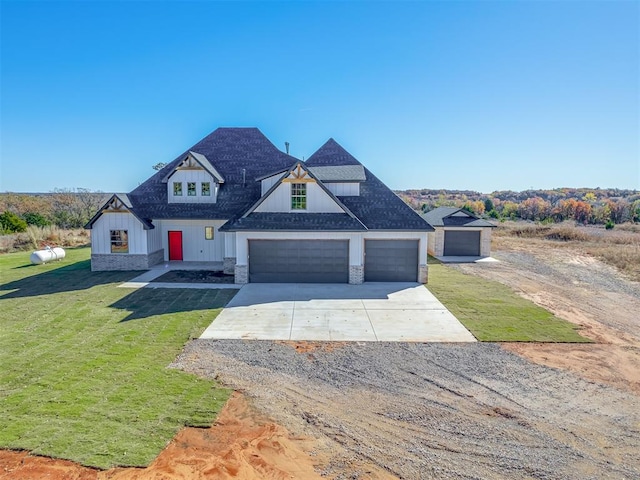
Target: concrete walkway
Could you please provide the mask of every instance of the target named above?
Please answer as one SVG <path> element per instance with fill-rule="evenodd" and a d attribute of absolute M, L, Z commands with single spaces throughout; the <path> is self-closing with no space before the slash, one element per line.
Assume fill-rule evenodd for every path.
<path fill-rule="evenodd" d="M 500 261 L 492 257 L 466 256 L 440 256 L 435 258 L 443 263 L 487 263 L 498 262 Z"/>
<path fill-rule="evenodd" d="M 362 285 L 327 284 L 248 284 L 244 286 L 199 338 L 206 339 L 252 339 L 330 341 L 400 341 L 423 342 L 476 342 L 475 338 L 423 285 L 412 283 L 366 283 Z"/>

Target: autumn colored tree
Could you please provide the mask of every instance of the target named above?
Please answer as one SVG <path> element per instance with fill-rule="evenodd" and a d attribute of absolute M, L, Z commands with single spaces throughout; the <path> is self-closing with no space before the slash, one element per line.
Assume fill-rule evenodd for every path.
<path fill-rule="evenodd" d="M 610 211 L 610 215 L 609 219 L 616 224 L 624 223 L 626 221 L 630 220 L 630 204 L 625 199 L 621 199 L 614 201 L 611 199 L 607 199 L 605 203 L 608 205 Z"/>
<path fill-rule="evenodd" d="M 559 201 L 561 211 L 565 219 L 574 218 L 575 220 L 575 213 L 579 206 L 579 201 L 573 198 L 569 198 L 571 199 Z"/>
<path fill-rule="evenodd" d="M 462 206 L 462 208 L 468 211 L 473 214 L 477 215 L 481 215 L 485 212 L 485 207 L 484 202 L 479 200 L 475 201 L 466 200 Z"/>
<path fill-rule="evenodd" d="M 515 219 L 518 214 L 518 204 L 514 202 L 510 201 L 505 201 L 501 203 L 501 213 L 503 217 Z"/>
<path fill-rule="evenodd" d="M 581 201 L 577 201 L 575 207 L 574 214 L 573 214 L 575 221 L 585 224 L 588 223 L 592 216 L 593 212 L 592 206 L 588 203 Z"/>
<path fill-rule="evenodd" d="M 539 197 L 534 197 L 523 200 L 518 207 L 518 213 L 520 218 L 538 221 L 546 219 L 550 216 L 552 208 L 549 202 Z"/>

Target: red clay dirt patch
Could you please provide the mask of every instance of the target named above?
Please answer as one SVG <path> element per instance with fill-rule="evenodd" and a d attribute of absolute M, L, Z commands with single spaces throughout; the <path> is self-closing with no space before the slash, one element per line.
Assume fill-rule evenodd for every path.
<path fill-rule="evenodd" d="M 326 352 L 331 352 L 335 350 L 344 346 L 346 342 L 330 342 L 308 341 L 279 341 L 275 343 L 279 343 L 295 349 L 297 353 L 309 353 L 318 350 Z"/>
<path fill-rule="evenodd" d="M 45 457 L 33 456 L 26 452 L 0 450 L 0 480 L 38 480 L 45 479 L 68 480 L 171 480 L 228 479 L 252 480 L 267 479 L 279 480 L 299 478 L 312 479 L 323 478 L 313 470 L 315 465 L 323 463 L 320 458 L 310 456 L 308 452 L 313 448 L 313 441 L 292 436 L 286 429 L 258 415 L 248 404 L 242 395 L 235 392 L 223 409 L 214 425 L 208 429 L 183 428 L 160 454 L 147 468 L 116 468 L 105 471 L 84 467 L 72 462 Z"/>

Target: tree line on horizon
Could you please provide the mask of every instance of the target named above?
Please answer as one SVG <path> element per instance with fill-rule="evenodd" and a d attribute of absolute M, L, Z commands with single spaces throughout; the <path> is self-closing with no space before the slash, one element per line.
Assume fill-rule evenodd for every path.
<path fill-rule="evenodd" d="M 528 220 L 542 222 L 558 222 L 569 220 L 584 224 L 602 224 L 610 226 L 626 222 L 640 223 L 640 190 L 612 189 L 560 188 L 551 190 L 499 191 L 487 194 L 466 190 L 422 189 L 403 190 L 394 192 L 416 211 L 426 212 L 440 206 L 453 206 L 466 209 L 479 216 L 502 220 Z M 82 188 L 70 189 L 57 189 L 49 193 L 0 193 L 0 235 L 25 231 L 29 225 L 40 227 L 51 225 L 64 229 L 82 228 L 105 202 L 108 195 L 102 192 Z"/>
<path fill-rule="evenodd" d="M 28 226 L 42 227 L 53 225 L 63 229 L 82 228 L 105 202 L 107 197 L 105 193 L 82 188 L 70 189 L 57 189 L 49 193 L 0 193 L 0 235 L 5 234 L 18 233 L 26 231 Z"/>
<path fill-rule="evenodd" d="M 570 220 L 583 224 L 603 224 L 610 228 L 614 225 L 629 222 L 640 223 L 640 191 L 624 189 L 560 188 L 551 190 L 499 191 L 488 194 L 465 190 L 421 189 L 395 191 L 405 202 L 417 211 L 426 212 L 441 206 L 452 206 L 465 209 L 479 216 L 492 218 L 500 221 L 507 220 L 527 220 L 541 222 L 559 222 Z"/>

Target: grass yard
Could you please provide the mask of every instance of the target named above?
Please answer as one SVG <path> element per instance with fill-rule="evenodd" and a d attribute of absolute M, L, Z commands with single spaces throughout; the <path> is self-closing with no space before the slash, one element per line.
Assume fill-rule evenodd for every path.
<path fill-rule="evenodd" d="M 497 282 L 466 274 L 440 263 L 436 259 L 429 258 L 429 280 L 428 289 L 440 300 L 479 341 L 494 342 L 554 342 L 587 343 L 592 341 L 579 335 L 577 326 L 555 316 L 546 310 L 519 296 L 507 287 Z"/>
<path fill-rule="evenodd" d="M 116 286 L 136 276 L 136 272 L 90 272 L 90 248 L 67 249 L 67 257 L 61 262 L 48 265 L 31 266 L 27 252 L 0 255 L 0 448 L 23 449 L 39 454 L 73 460 L 82 464 L 102 468 L 118 465 L 143 466 L 149 464 L 182 426 L 210 426 L 230 393 L 212 382 L 167 367 L 190 338 L 197 337 L 235 294 L 237 290 L 151 289 L 130 290 Z"/>

